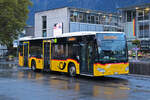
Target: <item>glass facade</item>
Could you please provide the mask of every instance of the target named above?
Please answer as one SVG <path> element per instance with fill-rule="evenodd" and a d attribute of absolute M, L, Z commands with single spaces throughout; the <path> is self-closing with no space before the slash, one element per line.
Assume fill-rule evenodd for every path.
<path fill-rule="evenodd" d="M 78 11 L 70 10 L 70 22 L 77 22 L 82 23 L 95 24 L 99 24 L 103 25 L 104 29 L 103 27 L 104 31 L 122 31 L 121 21 L 121 17 L 119 15 L 115 14 L 110 14 L 99 12 L 90 11 L 86 10 L 85 11 L 79 10 Z"/>
<path fill-rule="evenodd" d="M 144 5 L 146 6 L 138 6 L 126 8 L 121 9 L 122 14 L 123 18 L 122 20 L 124 24 L 125 32 L 130 32 L 130 35 L 128 35 L 128 41 L 133 41 L 131 40 L 137 39 L 141 41 L 141 48 L 146 49 L 144 48 L 149 48 L 150 50 L 150 5 L 148 6 Z M 136 38 L 131 38 L 131 37 L 135 37 Z M 135 31 L 135 35 L 134 33 Z"/>
<path fill-rule="evenodd" d="M 150 18 L 149 20 L 150 14 L 150 10 L 146 8 L 144 9 L 137 10 L 138 25 L 138 30 L 139 28 L 138 34 L 138 38 L 150 38 L 150 24 L 149 26 L 150 22 Z"/>
<path fill-rule="evenodd" d="M 138 27 L 139 31 L 138 38 L 150 38 L 150 31 L 149 26 L 150 28 L 149 23 L 150 22 L 138 22 Z"/>
<path fill-rule="evenodd" d="M 143 38 L 150 38 L 150 9 L 148 8 L 134 9 L 136 8 L 132 9 L 128 10 L 129 9 L 123 10 L 122 14 L 123 12 L 123 21 L 125 24 L 129 22 L 133 22 L 134 18 L 135 19 L 135 25 L 136 37 L 140 39 Z M 134 23 L 130 23 L 133 24 L 134 24 Z"/>

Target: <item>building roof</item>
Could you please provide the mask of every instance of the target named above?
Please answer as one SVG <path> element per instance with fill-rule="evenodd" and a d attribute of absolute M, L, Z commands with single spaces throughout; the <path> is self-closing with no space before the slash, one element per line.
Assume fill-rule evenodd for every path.
<path fill-rule="evenodd" d="M 127 6 L 122 8 L 117 8 L 120 10 L 131 10 L 135 9 L 135 10 L 139 8 L 145 8 L 150 7 L 150 3 L 147 3 L 143 4 L 131 6 Z"/>
<path fill-rule="evenodd" d="M 51 37 L 33 37 L 31 36 L 20 38 L 19 41 L 24 41 L 31 40 L 35 40 L 46 39 L 57 38 L 66 37 L 79 36 L 93 35 L 95 35 L 97 33 L 107 33 L 105 34 L 109 33 L 113 33 L 124 34 L 123 32 L 113 32 L 107 31 L 109 32 L 103 31 L 84 31 L 80 32 L 74 32 L 68 33 L 64 33 L 61 35 L 59 35 Z"/>
<path fill-rule="evenodd" d="M 92 13 L 103 14 L 101 13 L 106 14 L 111 14 L 116 15 L 118 13 L 112 13 L 106 12 L 99 10 L 94 10 L 85 8 L 81 8 L 73 7 L 66 6 L 58 8 L 57 8 L 45 10 L 46 11 L 37 11 L 34 13 L 41 13 L 54 10 L 67 8 L 73 11 L 85 12 L 89 13 Z M 87 12 L 87 11 L 88 11 L 89 12 Z"/>

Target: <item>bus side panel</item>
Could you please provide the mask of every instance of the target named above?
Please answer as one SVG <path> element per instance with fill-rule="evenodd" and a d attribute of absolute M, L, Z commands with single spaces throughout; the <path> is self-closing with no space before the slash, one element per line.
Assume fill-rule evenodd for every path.
<path fill-rule="evenodd" d="M 68 67 L 68 62 L 67 64 L 66 60 L 58 60 L 54 59 L 52 60 L 51 61 L 51 65 L 50 69 L 53 71 L 65 72 L 69 72 L 66 70 L 68 70 L 67 65 Z"/>
<path fill-rule="evenodd" d="M 103 64 L 105 65 L 97 63 L 95 64 L 94 65 L 94 76 L 102 76 L 109 75 L 124 74 L 128 74 L 129 73 L 128 66 L 129 68 L 129 63 L 118 63 L 114 64 L 116 63 L 112 64 Z"/>
<path fill-rule="evenodd" d="M 76 70 L 76 74 L 79 74 L 79 63 L 76 61 L 72 59 L 62 60 L 58 60 L 55 59 L 51 60 L 51 67 L 50 67 L 52 71 L 64 72 L 68 72 L 68 66 L 69 68 L 68 64 L 71 63 L 75 64 Z"/>
<path fill-rule="evenodd" d="M 44 68 L 43 65 L 43 59 L 41 58 L 42 59 L 38 58 L 32 57 L 30 58 L 29 59 L 29 68 L 31 68 L 32 59 L 33 60 L 34 60 L 36 64 L 36 68 L 39 69 L 43 69 Z"/>
<path fill-rule="evenodd" d="M 24 57 L 20 55 L 20 51 L 19 53 L 19 66 L 23 67 L 24 63 L 23 58 Z"/>

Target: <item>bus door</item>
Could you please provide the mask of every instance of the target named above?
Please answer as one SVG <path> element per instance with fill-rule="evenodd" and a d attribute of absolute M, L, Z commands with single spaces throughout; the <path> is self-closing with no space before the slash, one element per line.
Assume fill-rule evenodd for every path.
<path fill-rule="evenodd" d="M 24 42 L 23 45 L 23 55 L 24 61 L 23 59 L 24 63 L 24 66 L 27 67 L 28 66 L 28 62 L 29 50 L 29 42 Z"/>
<path fill-rule="evenodd" d="M 93 72 L 93 66 L 92 57 L 93 59 L 92 54 L 93 48 L 91 47 L 94 47 L 90 44 L 81 44 L 81 48 L 80 51 L 81 49 L 80 56 L 80 73 L 83 74 L 91 74 L 92 76 Z"/>
<path fill-rule="evenodd" d="M 44 63 L 44 70 L 50 70 L 50 66 L 51 54 L 51 41 L 49 40 L 44 40 L 43 43 L 43 49 L 44 53 L 43 51 Z"/>

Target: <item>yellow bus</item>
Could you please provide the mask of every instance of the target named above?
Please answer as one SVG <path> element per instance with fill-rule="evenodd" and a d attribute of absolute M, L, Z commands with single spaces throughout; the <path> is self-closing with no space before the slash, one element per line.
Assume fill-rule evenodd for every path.
<path fill-rule="evenodd" d="M 128 74 L 129 72 L 129 65 L 128 61 L 127 44 L 125 34 L 121 32 L 74 32 L 72 33 L 65 33 L 60 36 L 52 37 L 47 37 L 27 38 L 27 37 L 19 39 L 19 66 L 24 67 L 28 67 L 32 69 L 34 71 L 38 70 L 51 71 L 55 71 L 67 73 L 71 76 L 79 75 L 94 76 L 116 75 L 119 74 Z"/>

